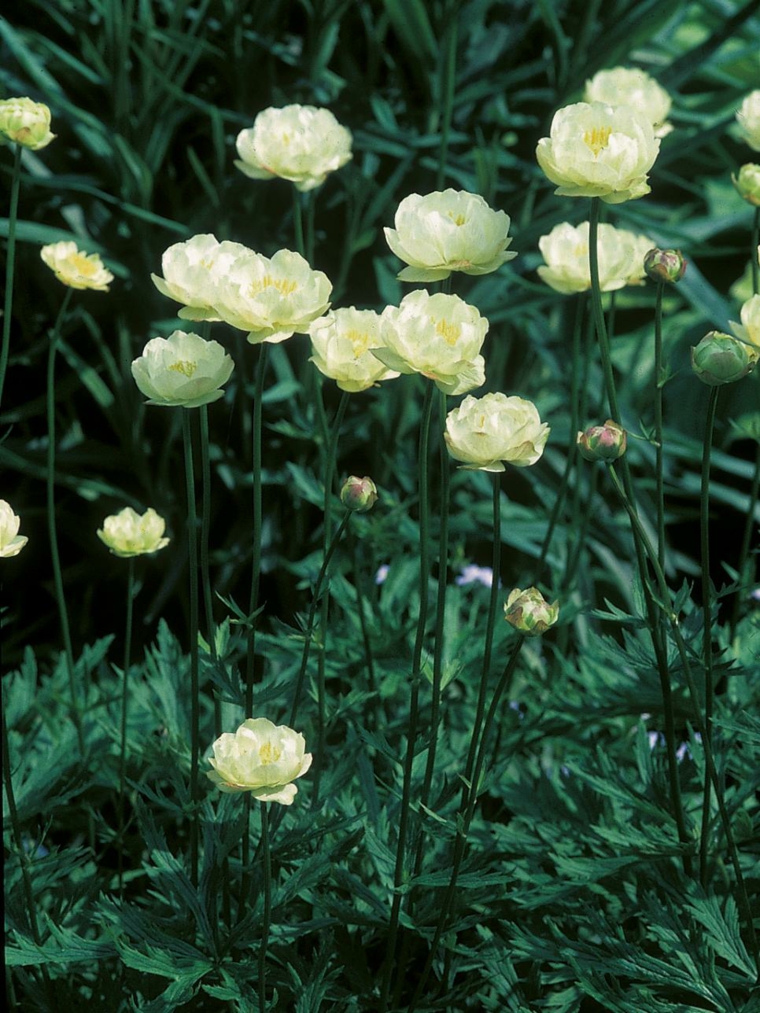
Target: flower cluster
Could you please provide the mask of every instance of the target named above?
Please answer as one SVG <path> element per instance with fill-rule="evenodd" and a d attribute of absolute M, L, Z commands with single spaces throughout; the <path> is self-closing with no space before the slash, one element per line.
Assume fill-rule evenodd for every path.
<path fill-rule="evenodd" d="M 165 521 L 150 507 L 142 516 L 129 506 L 117 514 L 106 517 L 102 528 L 97 531 L 98 536 L 114 555 L 124 558 L 153 553 L 165 547 L 169 542 L 169 538 L 164 537 Z"/>
<path fill-rule="evenodd" d="M 114 276 L 104 267 L 99 254 L 88 254 L 79 250 L 74 241 L 60 241 L 41 248 L 40 255 L 42 260 L 54 273 L 57 279 L 68 287 L 79 290 L 90 289 L 100 291 L 109 291 L 109 285 Z"/>
<path fill-rule="evenodd" d="M 262 802 L 278 802 L 284 805 L 291 805 L 298 789 L 292 782 L 306 773 L 312 764 L 312 754 L 305 753 L 305 737 L 286 726 L 276 726 L 265 717 L 245 720 L 235 733 L 223 733 L 213 744 L 213 756 L 208 758 L 213 770 L 206 772 L 206 776 L 216 784 L 223 793 L 251 792 L 254 798 Z"/>
<path fill-rule="evenodd" d="M 638 68 L 617 67 L 612 69 L 599 71 L 586 83 L 583 99 L 586 103 L 598 102 L 613 106 L 626 105 L 639 110 L 648 118 L 653 127 L 656 137 L 665 137 L 672 129 L 672 125 L 665 123 L 672 104 L 672 100 L 666 90 L 644 71 Z"/>
<path fill-rule="evenodd" d="M 556 291 L 567 294 L 588 291 L 591 286 L 589 258 L 589 222 L 584 222 L 577 226 L 564 222 L 557 225 L 549 233 L 539 239 L 539 248 L 546 263 L 536 269 L 542 280 Z M 603 223 L 598 226 L 597 243 L 600 287 L 602 291 L 612 291 L 631 284 L 642 284 L 645 276 L 644 257 L 654 244 L 647 237 Z"/>
<path fill-rule="evenodd" d="M 0 141 L 12 142 L 35 151 L 46 147 L 56 136 L 50 131 L 51 115 L 49 107 L 42 103 L 38 103 L 27 97 L 16 97 L 0 100 Z"/>

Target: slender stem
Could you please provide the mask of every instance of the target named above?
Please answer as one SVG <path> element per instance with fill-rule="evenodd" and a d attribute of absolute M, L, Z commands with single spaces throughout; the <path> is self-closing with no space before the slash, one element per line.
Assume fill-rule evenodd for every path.
<path fill-rule="evenodd" d="M 264 876 L 264 912 L 262 926 L 262 932 L 259 951 L 259 1013 L 266 1013 L 266 962 L 271 922 L 272 891 L 271 886 L 272 877 L 271 872 L 271 859 L 269 833 L 269 815 L 267 803 L 260 803 L 261 819 L 261 832 L 262 856 Z"/>
<path fill-rule="evenodd" d="M 700 506 L 700 540 L 702 593 L 704 686 L 705 708 L 704 717 L 705 733 L 709 739 L 712 734 L 713 693 L 712 636 L 712 596 L 710 575 L 709 526 L 709 490 L 711 451 L 716 411 L 720 386 L 710 387 L 706 426 L 703 445 Z M 703 889 L 707 889 L 707 871 L 710 813 L 710 781 L 706 779 L 704 788 L 700 842 L 700 881 Z"/>
<path fill-rule="evenodd" d="M 254 393 L 252 427 L 252 484 L 253 488 L 252 547 L 252 566 L 249 602 L 249 614 L 252 618 L 248 634 L 245 689 L 245 713 L 247 717 L 253 717 L 253 693 L 255 654 L 256 624 L 257 620 L 254 615 L 258 607 L 262 549 L 261 541 L 263 514 L 262 509 L 262 401 L 264 381 L 267 363 L 268 344 L 264 341 L 260 346 Z M 243 840 L 247 842 L 250 835 L 246 834 Z"/>
<path fill-rule="evenodd" d="M 11 327 L 15 260 L 16 230 L 20 184 L 21 145 L 16 144 L 15 148 L 11 184 L 6 261 L 6 278 L 3 320 L 2 343 L 0 347 L 0 405 L 2 402 L 2 396 L 10 349 L 10 337 Z"/>
<path fill-rule="evenodd" d="M 296 252 L 305 257 L 305 249 L 303 219 L 303 214 L 301 194 L 294 185 L 292 189 L 293 201 L 293 213 L 294 233 Z"/>
<path fill-rule="evenodd" d="M 753 294 L 760 294 L 760 265 L 759 261 L 760 255 L 760 205 L 755 210 L 753 222 L 751 246 L 751 260 L 752 284 Z"/>
<path fill-rule="evenodd" d="M 665 283 L 658 280 L 656 288 L 655 322 L 654 333 L 654 402 L 656 497 L 657 525 L 657 555 L 661 569 L 665 570 L 665 529 L 664 506 L 664 458 L 663 435 L 663 385 L 665 380 L 663 372 L 662 321 L 662 306 Z"/>
<path fill-rule="evenodd" d="M 749 556 L 752 533 L 755 526 L 754 514 L 760 491 L 760 439 L 756 449 L 754 470 L 749 495 L 749 505 L 746 516 L 737 567 L 739 586 L 734 597 L 730 625 L 730 640 L 733 640 L 739 616 L 739 610 L 743 592 L 747 590 L 754 580 L 754 568 L 748 568 L 748 561 L 752 567 L 752 561 Z M 745 570 L 748 574 L 745 580 Z"/>
<path fill-rule="evenodd" d="M 201 405 L 199 414 L 200 423 L 201 479 L 202 490 L 200 560 L 201 578 L 207 634 L 207 640 L 212 661 L 216 660 L 216 630 L 213 612 L 213 601 L 210 577 L 209 544 L 210 527 L 211 481 L 209 443 L 208 405 Z M 214 720 L 215 738 L 221 734 L 221 700 L 218 693 L 214 691 Z"/>
<path fill-rule="evenodd" d="M 303 200 L 306 206 L 306 217 L 304 235 L 304 255 L 309 264 L 313 265 L 315 242 L 315 192 L 312 190 L 303 194 Z"/>
<path fill-rule="evenodd" d="M 199 822 L 198 804 L 199 800 L 199 763 L 200 749 L 199 745 L 200 721 L 199 659 L 198 648 L 199 614 L 197 525 L 191 420 L 190 409 L 182 409 L 182 420 L 186 484 L 187 510 L 187 535 L 189 570 L 190 640 L 191 748 L 190 793 L 192 814 L 190 843 L 191 849 L 191 882 L 197 886 L 198 876 Z"/>
<path fill-rule="evenodd" d="M 436 186 L 438 190 L 442 189 L 445 179 L 447 157 L 456 83 L 456 64 L 458 33 L 458 21 L 457 0 L 449 4 L 446 20 L 445 46 L 441 48 L 442 59 L 440 69 L 440 80 L 442 111 L 438 164 L 436 178 Z"/>
<path fill-rule="evenodd" d="M 364 573 L 360 565 L 358 546 L 358 540 L 353 530 L 350 537 L 352 564 L 357 603 L 357 610 L 359 618 L 365 657 L 365 662 L 367 674 L 367 683 L 369 691 L 375 699 L 376 711 L 374 715 L 375 725 L 377 725 L 377 711 L 380 705 L 376 697 L 377 688 L 376 684 L 372 649 L 365 612 Z M 369 711 L 367 717 L 369 725 L 374 714 Z"/>
<path fill-rule="evenodd" d="M 611 419 L 622 425 L 618 404 L 610 353 L 609 342 L 602 309 L 597 246 L 600 203 L 599 198 L 592 198 L 589 225 L 589 255 L 592 297 L 592 311 L 595 323 L 607 398 Z"/>
<path fill-rule="evenodd" d="M 125 820 L 124 816 L 126 788 L 126 754 L 129 672 L 131 656 L 131 648 L 133 617 L 134 583 L 134 557 L 129 557 L 128 562 L 126 616 L 126 622 L 122 684 L 119 768 L 118 820 L 118 878 L 119 894 L 123 899 L 123 867 Z"/>
<path fill-rule="evenodd" d="M 55 359 L 60 336 L 60 328 L 68 307 L 73 292 L 72 288 L 67 288 L 50 340 L 47 374 L 47 409 L 48 431 L 47 462 L 47 517 L 56 599 L 64 646 L 71 703 L 72 718 L 76 731 L 81 756 L 85 756 L 85 747 L 77 689 L 71 635 L 63 583 L 56 527 L 55 498 L 56 421 L 55 416 Z"/>

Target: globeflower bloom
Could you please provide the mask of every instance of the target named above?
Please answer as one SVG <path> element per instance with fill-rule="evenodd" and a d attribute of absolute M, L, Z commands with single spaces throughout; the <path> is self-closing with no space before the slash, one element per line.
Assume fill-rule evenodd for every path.
<path fill-rule="evenodd" d="M 750 93 L 743 101 L 736 115 L 737 121 L 743 138 L 753 150 L 760 151 L 760 88 Z"/>
<path fill-rule="evenodd" d="M 605 202 L 614 204 L 641 197 L 651 191 L 646 179 L 659 151 L 660 141 L 655 138 L 653 127 L 644 114 L 628 106 L 612 106 L 605 103 L 575 103 L 563 108 L 554 115 L 549 138 L 542 138 L 538 143 L 536 154 L 539 165 L 549 179 L 557 185 L 556 194 L 581 197 L 599 197 Z"/>
<path fill-rule="evenodd" d="M 672 125 L 666 122 L 672 103 L 670 96 L 660 84 L 644 71 L 638 68 L 617 67 L 612 69 L 598 71 L 586 84 L 583 99 L 585 103 L 600 102 L 612 106 L 625 105 L 635 108 L 648 118 L 653 127 L 656 137 L 662 138 L 672 130 Z"/>
<path fill-rule="evenodd" d="M 741 324 L 731 321 L 731 327 L 736 337 L 751 347 L 750 351 L 754 353 L 756 357 L 760 355 L 760 295 L 755 294 L 742 305 L 740 313 Z"/>
<path fill-rule="evenodd" d="M 550 431 L 549 426 L 541 422 L 538 411 L 533 403 L 516 396 L 509 397 L 502 393 L 489 393 L 480 398 L 467 396 L 460 406 L 448 412 L 444 437 L 450 456 L 465 463 L 459 466 L 466 470 L 480 470 L 492 472 L 505 471 L 505 462 L 520 467 L 531 466 L 541 457 Z"/>
<path fill-rule="evenodd" d="M 299 254 L 288 250 L 278 250 L 271 259 L 252 252 L 235 260 L 224 277 L 217 283 L 214 307 L 219 318 L 234 327 L 249 332 L 246 339 L 253 344 L 264 342 L 278 343 L 290 337 L 294 333 L 308 333 L 310 324 L 328 309 L 332 285 L 324 272 L 312 270 L 307 261 Z"/>
<path fill-rule="evenodd" d="M 285 726 L 276 726 L 265 717 L 245 720 L 235 733 L 223 733 L 213 744 L 213 755 L 208 761 L 214 769 L 205 773 L 224 793 L 248 792 L 261 802 L 278 802 L 284 805 L 291 805 L 298 789 L 292 782 L 306 773 L 312 764 L 312 754 L 306 753 L 304 736 Z"/>
<path fill-rule="evenodd" d="M 759 356 L 752 346 L 737 338 L 721 332 L 713 331 L 704 336 L 697 345 L 691 348 L 691 363 L 694 374 L 704 383 L 711 386 L 717 386 L 738 381 L 748 374 L 754 367 Z"/>
<path fill-rule="evenodd" d="M 42 247 L 40 252 L 41 258 L 46 265 L 52 269 L 57 279 L 67 286 L 78 290 L 91 289 L 99 291 L 109 291 L 109 285 L 114 276 L 104 267 L 99 254 L 88 254 L 79 250 L 74 241 L 61 241 Z"/>
<path fill-rule="evenodd" d="M 250 249 L 238 243 L 226 241 L 219 243 L 212 234 L 201 234 L 169 247 L 162 256 L 163 278 L 151 273 L 151 277 L 158 291 L 177 302 L 185 304 L 177 313 L 180 318 L 195 321 L 217 321 L 221 319 L 214 308 L 216 282 L 227 273 L 234 262 L 240 257 L 253 253 Z"/>
<path fill-rule="evenodd" d="M 0 558 L 8 558 L 17 555 L 28 542 L 28 537 L 18 535 L 20 524 L 20 518 L 15 514 L 7 501 L 0 499 Z"/>
<path fill-rule="evenodd" d="M 536 269 L 542 280 L 556 291 L 566 294 L 588 291 L 591 286 L 589 254 L 589 222 L 584 222 L 576 227 L 566 222 L 556 225 L 548 235 L 539 238 L 539 248 L 546 263 Z M 599 278 L 602 292 L 617 290 L 629 284 L 642 284 L 645 275 L 644 256 L 654 245 L 647 237 L 601 222 L 597 235 Z"/>
<path fill-rule="evenodd" d="M 511 220 L 505 212 L 492 210 L 481 196 L 462 191 L 448 190 L 425 195 L 413 194 L 401 201 L 395 216 L 395 229 L 385 228 L 384 233 L 389 246 L 398 257 L 409 265 L 399 273 L 398 278 L 403 281 L 426 282 L 447 279 L 453 270 L 472 275 L 483 275 L 497 270 L 503 263 L 514 258 L 516 253 L 506 251 L 512 240 L 508 235 Z"/>
<path fill-rule="evenodd" d="M 515 589 L 511 591 L 504 607 L 506 621 L 521 633 L 528 636 L 540 636 L 556 623 L 559 613 L 559 605 L 558 600 L 549 605 L 536 587 L 531 587 L 525 590 Z"/>
<path fill-rule="evenodd" d="M 0 140 L 16 143 L 31 150 L 39 150 L 47 146 L 56 136 L 50 131 L 51 115 L 49 107 L 42 103 L 38 103 L 27 97 L 15 97 L 0 100 Z"/>
<path fill-rule="evenodd" d="M 148 397 L 147 404 L 191 408 L 214 402 L 223 396 L 222 386 L 229 379 L 234 367 L 233 361 L 218 342 L 205 340 L 197 334 L 175 331 L 166 339 L 159 336 L 148 341 L 141 356 L 132 362 L 131 370 L 139 390 Z"/>
<path fill-rule="evenodd" d="M 464 394 L 485 382 L 484 359 L 480 353 L 488 328 L 488 322 L 477 310 L 456 296 L 438 293 L 431 296 L 426 290 L 417 290 L 404 297 L 399 307 L 386 307 L 381 316 L 381 333 L 385 347 L 373 348 L 372 352 L 389 368 L 405 374 L 417 372 L 434 381 L 438 388 L 449 395 Z"/>
<path fill-rule="evenodd" d="M 164 537 L 165 521 L 154 509 L 148 508 L 142 516 L 129 506 L 117 514 L 106 517 L 103 523 L 103 528 L 97 531 L 98 536 L 114 555 L 124 558 L 153 553 L 169 544 L 170 538 Z"/>
<path fill-rule="evenodd" d="M 312 322 L 309 327 L 313 354 L 311 360 L 324 375 L 336 381 L 339 388 L 348 392 L 358 392 L 366 389 L 381 381 L 397 377 L 399 373 L 385 367 L 370 349 L 381 347 L 380 315 L 370 310 L 359 310 L 351 307 L 334 310 Z"/>
<path fill-rule="evenodd" d="M 299 191 L 308 191 L 322 184 L 329 173 L 338 169 L 351 159 L 352 136 L 350 132 L 338 122 L 333 113 L 326 109 L 294 104 L 279 108 L 269 108 L 257 114 L 252 128 L 243 129 L 238 135 L 236 145 L 240 159 L 233 164 L 252 179 L 269 180 L 277 177 L 292 181 Z"/>
<path fill-rule="evenodd" d="M 754 206 L 760 206 L 760 165 L 753 163 L 748 163 L 740 167 L 738 175 L 732 174 L 732 181 L 736 190 L 742 197 L 746 201 Z"/>

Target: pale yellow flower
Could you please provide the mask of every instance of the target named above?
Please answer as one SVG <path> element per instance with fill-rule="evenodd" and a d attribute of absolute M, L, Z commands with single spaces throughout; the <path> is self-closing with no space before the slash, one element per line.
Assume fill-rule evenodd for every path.
<path fill-rule="evenodd" d="M 755 294 L 745 301 L 740 311 L 741 324 L 732 321 L 730 325 L 735 335 L 742 341 L 751 346 L 755 356 L 760 355 L 760 294 Z"/>
<path fill-rule="evenodd" d="M 151 277 L 157 289 L 163 294 L 185 305 L 178 312 L 179 318 L 196 321 L 216 321 L 220 319 L 214 308 L 215 288 L 219 279 L 225 275 L 236 260 L 253 252 L 242 244 L 228 241 L 218 242 L 212 234 L 199 234 L 189 240 L 172 245 L 163 253 L 162 260 L 163 278 L 152 273 Z"/>
<path fill-rule="evenodd" d="M 235 161 L 234 165 L 250 178 L 268 180 L 277 177 L 292 181 L 299 191 L 308 191 L 322 184 L 329 173 L 338 169 L 351 159 L 352 134 L 337 121 L 333 113 L 326 109 L 294 104 L 279 108 L 268 108 L 257 115 L 252 128 L 244 129 L 238 134 L 236 145 L 240 160 Z"/>
<path fill-rule="evenodd" d="M 738 175 L 732 174 L 732 181 L 737 191 L 742 197 L 746 201 L 756 207 L 760 206 L 760 165 L 753 163 L 748 163 L 741 166 Z"/>
<path fill-rule="evenodd" d="M 582 197 L 598 197 L 608 203 L 617 203 L 642 197 L 651 191 L 647 183 L 648 173 L 657 157 L 660 145 L 647 116 L 628 106 L 616 106 L 596 102 L 574 104 L 561 109 L 554 115 L 549 138 L 542 138 L 538 143 L 536 154 L 540 166 L 549 179 L 558 185 L 555 194 Z"/>
<path fill-rule="evenodd" d="M 298 789 L 292 782 L 306 773 L 312 764 L 312 754 L 305 753 L 305 741 L 303 735 L 285 726 L 276 726 L 265 717 L 245 720 L 235 733 L 223 733 L 213 744 L 213 756 L 208 759 L 214 769 L 205 773 L 223 792 L 233 793 L 250 791 L 254 798 L 262 802 L 278 802 L 284 805 L 291 805 Z"/>
<path fill-rule="evenodd" d="M 39 150 L 47 146 L 56 136 L 50 131 L 51 113 L 47 105 L 35 102 L 27 97 L 17 97 L 0 100 L 0 141 L 10 141 L 33 150 Z"/>
<path fill-rule="evenodd" d="M 566 294 L 587 291 L 591 285 L 589 257 L 589 222 L 574 226 L 565 222 L 555 226 L 549 234 L 539 239 L 539 248 L 546 262 L 536 270 L 543 281 L 555 290 Z M 655 244 L 646 237 L 601 222 L 598 227 L 598 258 L 600 286 L 602 291 L 613 291 L 630 284 L 642 284 L 645 276 L 644 257 Z"/>
<path fill-rule="evenodd" d="M 736 115 L 736 119 L 743 138 L 750 148 L 756 151 L 760 151 L 760 88 L 750 93 L 743 101 Z"/>
<path fill-rule="evenodd" d="M 79 250 L 74 241 L 60 241 L 41 248 L 40 254 L 43 261 L 63 284 L 78 290 L 92 289 L 99 291 L 109 291 L 109 285 L 114 276 L 104 267 L 99 254 L 88 254 Z"/>
<path fill-rule="evenodd" d="M 213 402 L 222 397 L 224 392 L 220 388 L 229 379 L 234 367 L 233 361 L 218 342 L 204 339 L 197 334 L 175 331 L 167 339 L 158 336 L 148 341 L 141 356 L 132 362 L 131 371 L 138 387 L 149 399 L 146 403 L 152 405 L 192 408 Z"/>
<path fill-rule="evenodd" d="M 8 558 L 17 555 L 28 542 L 28 537 L 18 535 L 20 524 L 20 518 L 15 514 L 7 501 L 0 499 L 0 558 Z"/>
<path fill-rule="evenodd" d="M 644 71 L 638 68 L 617 67 L 612 69 L 598 71 L 586 84 L 582 101 L 587 103 L 598 102 L 613 106 L 627 105 L 637 109 L 649 119 L 657 137 L 665 137 L 672 129 L 672 125 L 666 122 L 672 103 L 670 96 L 660 84 Z"/>
<path fill-rule="evenodd" d="M 439 293 L 431 296 L 426 290 L 417 290 L 406 296 L 398 307 L 386 307 L 381 316 L 381 332 L 385 346 L 373 349 L 373 353 L 388 367 L 404 374 L 419 373 L 433 380 L 438 388 L 448 394 L 463 394 L 483 384 L 485 380 L 484 360 L 480 352 L 489 326 L 487 319 L 457 296 Z"/>
<path fill-rule="evenodd" d="M 130 507 L 126 507 L 117 514 L 106 517 L 103 523 L 103 528 L 97 531 L 98 536 L 114 555 L 125 558 L 156 552 L 169 544 L 170 539 L 164 536 L 165 520 L 150 507 L 141 515 Z"/>
<path fill-rule="evenodd" d="M 278 250 L 271 259 L 252 252 L 237 259 L 216 285 L 215 309 L 220 319 L 234 327 L 250 332 L 246 338 L 253 344 L 263 342 L 278 343 L 296 333 L 308 333 L 310 324 L 328 309 L 332 284 L 323 272 L 312 270 L 307 261 L 297 253 L 287 250 Z"/>
<path fill-rule="evenodd" d="M 550 431 L 549 426 L 541 422 L 538 411 L 532 402 L 516 396 L 507 396 L 502 393 L 490 393 L 479 398 L 467 396 L 459 406 L 448 413 L 444 437 L 449 453 L 454 459 L 464 462 L 460 467 L 466 470 L 480 470 L 492 472 L 504 472 L 506 463 L 525 468 L 535 463 L 541 456 Z"/>
<path fill-rule="evenodd" d="M 423 195 L 413 194 L 402 200 L 395 214 L 395 229 L 385 228 L 384 233 L 391 250 L 410 266 L 400 271 L 398 278 L 405 281 L 428 282 L 448 278 L 453 270 L 472 275 L 481 275 L 493 272 L 517 254 L 506 251 L 512 240 L 508 235 L 511 220 L 505 212 L 492 210 L 480 195 L 448 189 Z"/>
<path fill-rule="evenodd" d="M 362 391 L 381 381 L 397 377 L 400 373 L 388 369 L 370 350 L 381 347 L 380 315 L 370 310 L 358 310 L 352 307 L 334 310 L 312 322 L 309 327 L 313 353 L 311 360 L 324 375 L 335 380 L 340 389 L 350 392 Z"/>

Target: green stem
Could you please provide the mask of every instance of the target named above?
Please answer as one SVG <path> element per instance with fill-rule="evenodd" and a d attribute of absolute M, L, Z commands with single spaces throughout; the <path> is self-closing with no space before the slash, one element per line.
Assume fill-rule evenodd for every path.
<path fill-rule="evenodd" d="M 6 262 L 6 278 L 3 320 L 2 343 L 0 347 L 0 405 L 2 402 L 2 396 L 10 349 L 10 337 L 11 327 L 15 261 L 16 229 L 20 183 L 21 145 L 16 144 L 15 148 L 11 184 Z"/>
<path fill-rule="evenodd" d="M 201 579 L 209 650 L 212 662 L 216 660 L 216 630 L 213 611 L 213 601 L 210 577 L 209 544 L 210 527 L 211 479 L 209 444 L 208 404 L 200 407 L 201 482 L 202 488 L 200 559 Z M 218 693 L 214 691 L 214 720 L 215 738 L 221 734 L 221 700 Z"/>
<path fill-rule="evenodd" d="M 117 821 L 118 829 L 118 882 L 120 898 L 123 898 L 123 862 L 124 850 L 126 778 L 126 754 L 129 674 L 133 618 L 134 576 L 135 569 L 134 557 L 129 557 L 128 562 L 126 616 L 126 623 L 122 683 L 120 738 L 118 815 Z"/>
<path fill-rule="evenodd" d="M 749 555 L 752 534 L 755 524 L 754 516 L 760 490 L 760 440 L 756 449 L 754 470 L 749 495 L 749 505 L 746 516 L 738 561 L 738 577 L 739 587 L 734 597 L 730 625 L 730 641 L 733 641 L 739 616 L 739 611 L 743 592 L 747 591 L 754 581 L 754 569 L 749 569 L 747 564 L 752 562 Z M 747 576 L 745 581 L 745 573 L 749 570 Z"/>
<path fill-rule="evenodd" d="M 300 255 L 305 257 L 305 249 L 303 219 L 303 212 L 301 198 L 301 194 L 294 185 L 292 189 L 293 199 L 293 215 L 295 246 L 296 250 Z"/>
<path fill-rule="evenodd" d="M 191 880 L 194 886 L 198 881 L 199 821 L 199 765 L 200 749 L 199 745 L 200 723 L 199 655 L 198 650 L 199 616 L 197 522 L 191 422 L 190 409 L 182 409 L 182 422 L 185 466 L 187 509 L 187 534 L 189 573 L 190 635 L 190 688 L 191 710 L 191 750 L 190 793 L 192 814 L 190 842 L 191 858 Z"/>
<path fill-rule="evenodd" d="M 753 294 L 760 294 L 760 262 L 759 264 L 760 253 L 758 249 L 760 245 L 760 207 L 756 207 L 753 219 L 751 257 L 752 284 Z"/>
<path fill-rule="evenodd" d="M 377 697 L 377 688 L 375 678 L 373 656 L 365 612 L 364 574 L 359 560 L 358 541 L 353 530 L 350 536 L 352 564 L 357 603 L 357 607 L 364 649 L 368 689 L 375 702 L 375 713 L 370 712 L 367 714 L 368 726 L 371 727 L 371 720 L 374 716 L 374 726 L 378 726 L 378 722 L 380 703 Z"/>
<path fill-rule="evenodd" d="M 264 876 L 264 910 L 262 926 L 262 934 L 259 951 L 259 1013 L 266 1013 L 266 962 L 271 922 L 272 893 L 271 886 L 272 877 L 271 872 L 271 859 L 269 835 L 269 815 L 267 803 L 260 803 L 261 817 L 261 830 L 262 856 Z"/>
<path fill-rule="evenodd" d="M 445 45 L 442 49 L 443 58 L 440 69 L 442 110 L 438 164 L 436 178 L 436 189 L 441 190 L 444 184 L 456 82 L 456 65 L 458 30 L 458 4 L 456 0 L 448 5 L 446 13 L 446 36 Z"/>
<path fill-rule="evenodd" d="M 261 542 L 263 515 L 262 498 L 262 400 L 269 345 L 264 341 L 260 346 L 254 390 L 252 428 L 252 488 L 253 492 L 252 515 L 252 560 L 251 583 L 249 599 L 249 614 L 252 618 L 248 634 L 245 688 L 245 717 L 253 717 L 253 697 L 256 627 L 257 620 L 254 614 L 258 608 L 262 549 Z M 250 835 L 246 834 L 243 840 L 247 842 Z"/>
<path fill-rule="evenodd" d="M 313 265 L 315 242 L 315 191 L 309 191 L 303 194 L 303 199 L 306 206 L 306 216 L 304 243 L 305 252 L 304 255 L 309 264 Z"/>
<path fill-rule="evenodd" d="M 703 636 L 704 693 L 705 699 L 704 725 L 706 735 L 711 739 L 714 686 L 713 681 L 712 648 L 712 597 L 710 575 L 709 528 L 709 490 L 711 451 L 718 398 L 720 386 L 710 387 L 706 426 L 703 445 L 700 505 L 700 536 Z M 700 881 L 703 889 L 707 889 L 707 871 L 710 813 L 710 781 L 706 779 L 704 788 L 700 842 Z"/>
<path fill-rule="evenodd" d="M 665 283 L 658 280 L 656 290 L 655 322 L 654 335 L 654 402 L 656 497 L 657 525 L 657 556 L 661 569 L 665 570 L 665 529 L 664 506 L 664 459 L 663 436 L 663 383 L 662 310 Z"/>
<path fill-rule="evenodd" d="M 86 754 L 76 682 L 72 642 L 62 576 L 55 518 L 55 467 L 56 445 L 55 392 L 55 359 L 60 336 L 60 329 L 74 289 L 67 288 L 50 340 L 47 374 L 47 409 L 48 431 L 47 462 L 47 517 L 56 599 L 64 646 L 71 703 L 72 718 L 76 731 L 81 756 Z"/>
<path fill-rule="evenodd" d="M 599 278 L 598 251 L 598 231 L 600 202 L 599 198 L 592 198 L 589 225 L 589 255 L 592 297 L 592 310 L 597 336 L 606 392 L 609 405 L 610 415 L 613 421 L 622 425 L 618 404 L 609 344 L 602 306 Z"/>

